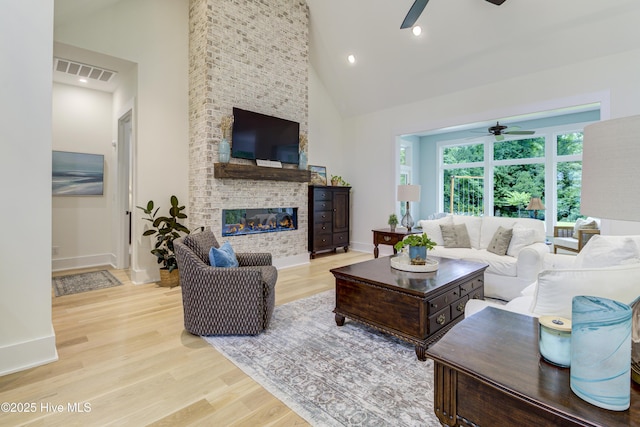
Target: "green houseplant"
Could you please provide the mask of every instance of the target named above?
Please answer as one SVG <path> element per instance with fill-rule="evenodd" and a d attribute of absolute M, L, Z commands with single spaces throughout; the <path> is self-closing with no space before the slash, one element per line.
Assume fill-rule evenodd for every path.
<path fill-rule="evenodd" d="M 146 207 L 137 206 L 137 208 L 143 211 L 148 217 L 142 219 L 151 222 L 151 227 L 143 232 L 142 236 L 155 236 L 155 242 L 154 247 L 150 252 L 157 257 L 157 263 L 163 265 L 160 270 L 161 276 L 161 286 L 170 286 L 179 284 L 177 277 L 177 260 L 174 252 L 173 241 L 184 234 L 190 234 L 190 230 L 179 221 L 187 218 L 187 215 L 182 212 L 186 206 L 180 206 L 177 196 L 172 195 L 170 201 L 169 216 L 157 216 L 159 207 L 154 210 L 155 205 L 153 200 L 148 201 Z"/>
<path fill-rule="evenodd" d="M 437 245 L 434 241 L 429 238 L 426 233 L 420 234 L 412 234 L 407 236 L 401 241 L 395 244 L 394 248 L 398 251 L 402 250 L 405 246 L 409 246 L 409 255 L 412 265 L 426 265 L 427 250 L 430 250 Z"/>
<path fill-rule="evenodd" d="M 344 180 L 341 176 L 333 175 L 331 177 L 331 182 L 332 186 L 350 186 L 350 184 Z"/>
<path fill-rule="evenodd" d="M 388 224 L 390 227 L 391 231 L 394 231 L 398 223 L 398 219 L 395 213 L 393 213 L 389 215 Z"/>

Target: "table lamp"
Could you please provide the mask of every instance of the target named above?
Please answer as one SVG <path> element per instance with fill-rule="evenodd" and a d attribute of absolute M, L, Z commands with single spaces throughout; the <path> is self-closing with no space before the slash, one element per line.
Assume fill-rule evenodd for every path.
<path fill-rule="evenodd" d="M 539 197 L 532 197 L 528 205 L 525 209 L 526 210 L 533 210 L 534 212 L 534 218 L 537 219 L 537 216 L 538 210 L 545 210 L 545 207 Z"/>
<path fill-rule="evenodd" d="M 397 200 L 402 202 L 406 202 L 406 212 L 401 221 L 401 225 L 407 228 L 408 231 L 410 231 L 414 224 L 414 222 L 410 214 L 410 202 L 420 200 L 420 185 L 399 185 L 397 189 Z"/>
<path fill-rule="evenodd" d="M 640 221 L 640 198 L 636 197 L 631 187 L 640 181 L 640 115 L 603 121 L 584 127 L 581 199 L 581 213 L 592 217 L 628 221 Z M 631 378 L 640 385 L 640 329 L 639 300 L 633 303 L 634 308 L 632 342 Z"/>

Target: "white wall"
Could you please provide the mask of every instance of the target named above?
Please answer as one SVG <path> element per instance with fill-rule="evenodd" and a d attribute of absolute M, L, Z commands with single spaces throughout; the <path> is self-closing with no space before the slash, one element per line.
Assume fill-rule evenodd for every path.
<path fill-rule="evenodd" d="M 51 149 L 52 38 L 53 1 L 31 0 L 3 0 L 0 4 L 0 51 L 6 64 L 0 68 L 0 85 L 2 89 L 0 100 L 0 139 L 2 146 L 0 161 L 0 179 L 3 199 L 0 220 L 3 225 L 3 243 L 0 248 L 0 375 L 57 360 L 54 331 L 51 320 Z"/>
<path fill-rule="evenodd" d="M 640 113 L 640 83 L 637 72 L 640 68 L 640 49 L 597 59 L 527 75 L 493 84 L 349 119 L 345 121 L 345 151 L 356 175 L 352 182 L 357 192 L 352 213 L 353 220 L 352 247 L 367 250 L 371 249 L 371 229 L 384 225 L 394 200 L 395 166 L 391 159 L 396 136 L 416 132 L 481 121 L 489 118 L 515 115 L 581 104 L 597 98 L 604 98 L 607 110 L 603 115 L 603 119 L 621 117 Z M 639 225 L 625 223 L 610 227 L 617 233 L 640 233 Z M 429 165 L 422 165 L 424 174 Z"/>
<path fill-rule="evenodd" d="M 116 190 L 110 178 L 117 172 L 115 152 L 112 146 L 112 97 L 110 93 L 62 84 L 53 84 L 53 150 L 100 154 L 104 156 L 104 194 L 100 196 L 57 196 L 52 198 L 52 246 L 58 251 L 52 253 L 53 260 L 52 269 L 57 270 L 97 265 L 110 264 L 113 254 L 113 249 L 111 244 L 113 207 L 113 196 Z"/>
<path fill-rule="evenodd" d="M 55 28 L 55 41 L 124 59 L 138 64 L 137 91 L 135 98 L 135 121 L 134 125 L 135 147 L 134 205 L 145 205 L 150 198 L 164 209 L 168 208 L 170 196 L 175 195 L 185 204 L 188 199 L 188 133 L 189 127 L 188 104 L 188 40 L 189 0 L 128 0 L 119 2 L 74 24 Z M 132 276 L 133 282 L 145 282 L 159 279 L 159 273 L 155 259 L 149 252 L 151 247 L 148 238 L 141 237 L 144 224 L 140 211 L 134 208 Z"/>

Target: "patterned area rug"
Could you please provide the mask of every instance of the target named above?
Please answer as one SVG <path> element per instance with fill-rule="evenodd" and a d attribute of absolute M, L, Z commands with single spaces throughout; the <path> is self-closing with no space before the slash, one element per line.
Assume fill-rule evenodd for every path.
<path fill-rule="evenodd" d="M 429 359 L 425 362 L 418 361 L 412 345 L 349 320 L 341 327 L 336 326 L 332 311 L 335 307 L 335 291 L 328 291 L 308 298 L 276 307 L 272 321 L 267 331 L 257 336 L 236 336 L 204 337 L 204 339 L 270 392 L 314 426 L 441 426 L 433 412 L 433 362 Z"/>
<path fill-rule="evenodd" d="M 60 296 L 78 293 L 122 285 L 123 284 L 107 270 L 99 270 L 101 271 L 83 273 L 54 277 L 52 279 L 52 285 L 56 296 Z"/>

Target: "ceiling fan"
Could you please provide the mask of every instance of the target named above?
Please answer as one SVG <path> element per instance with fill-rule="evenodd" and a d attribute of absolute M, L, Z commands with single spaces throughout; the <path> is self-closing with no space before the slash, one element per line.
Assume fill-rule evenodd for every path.
<path fill-rule="evenodd" d="M 527 130 L 515 130 L 520 128 L 516 126 L 508 126 L 500 125 L 499 122 L 496 122 L 496 125 L 488 128 L 489 135 L 494 135 L 496 140 L 497 141 L 501 141 L 505 139 L 505 135 L 530 135 L 535 133 L 535 131 Z M 507 130 L 511 128 L 513 130 Z"/>
<path fill-rule="evenodd" d="M 420 16 L 422 12 L 427 4 L 429 0 L 415 0 L 404 20 L 400 28 L 403 29 L 412 27 Z M 507 0 L 485 0 L 491 3 L 499 6 Z"/>

